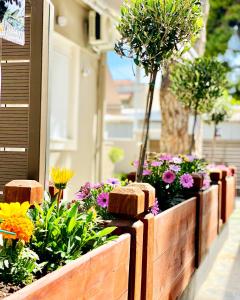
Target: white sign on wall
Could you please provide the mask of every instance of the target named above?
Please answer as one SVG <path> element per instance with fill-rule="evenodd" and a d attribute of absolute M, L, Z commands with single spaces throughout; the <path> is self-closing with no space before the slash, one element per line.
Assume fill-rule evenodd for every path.
<path fill-rule="evenodd" d="M 12 42 L 20 45 L 24 45 L 25 43 L 25 0 L 0 0 L 0 38 L 2 38 Z"/>

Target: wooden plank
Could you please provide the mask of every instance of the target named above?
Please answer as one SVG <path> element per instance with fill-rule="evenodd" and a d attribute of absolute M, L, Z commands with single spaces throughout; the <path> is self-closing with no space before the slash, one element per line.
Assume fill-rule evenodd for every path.
<path fill-rule="evenodd" d="M 155 218 L 154 229 L 154 239 L 153 286 L 153 299 L 169 300 L 169 295 L 175 295 L 175 299 L 180 296 L 188 284 L 195 267 L 195 243 L 196 221 L 196 198 L 193 198 L 185 202 L 166 211 Z"/>
<path fill-rule="evenodd" d="M 199 266 L 202 261 L 208 252 L 213 242 L 216 238 L 218 233 L 219 219 L 219 201 L 218 196 L 219 194 L 218 189 L 218 185 L 214 185 L 209 189 L 200 193 L 198 201 L 199 205 L 198 214 L 199 225 L 198 232 L 198 258 L 197 265 Z"/>
<path fill-rule="evenodd" d="M 25 104 L 29 103 L 29 98 L 30 94 L 29 89 L 30 80 L 29 76 L 29 67 L 30 63 L 6 63 L 2 65 L 2 93 L 1 100 L 3 104 Z"/>
<path fill-rule="evenodd" d="M 3 190 L 4 185 L 12 180 L 17 179 L 26 179 L 27 177 L 27 152 L 12 152 L 0 151 L 0 175 L 1 173 L 0 180 L 0 191 L 4 191 Z"/>
<path fill-rule="evenodd" d="M 6 107 L 8 108 L 2 107 L 4 108 L 0 108 L 0 147 L 5 147 L 28 148 L 28 108 L 15 108 Z"/>

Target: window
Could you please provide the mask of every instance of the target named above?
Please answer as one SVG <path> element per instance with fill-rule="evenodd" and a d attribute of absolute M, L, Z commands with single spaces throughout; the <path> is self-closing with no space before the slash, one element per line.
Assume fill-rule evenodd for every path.
<path fill-rule="evenodd" d="M 55 33 L 53 35 L 53 45 L 52 54 L 50 60 L 50 72 L 51 76 L 50 85 L 50 137 L 51 141 L 50 146 L 51 150 L 74 150 L 77 146 L 77 118 L 78 108 L 80 67 L 79 56 L 80 51 L 78 46 L 73 43 L 59 34 Z"/>

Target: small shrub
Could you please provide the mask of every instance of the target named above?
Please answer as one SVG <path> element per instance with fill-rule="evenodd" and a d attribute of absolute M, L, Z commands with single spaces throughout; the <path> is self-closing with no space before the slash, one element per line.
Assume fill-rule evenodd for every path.
<path fill-rule="evenodd" d="M 112 147 L 108 154 L 110 159 L 113 164 L 115 164 L 120 161 L 124 159 L 124 156 L 125 154 L 123 149 L 116 147 Z"/>

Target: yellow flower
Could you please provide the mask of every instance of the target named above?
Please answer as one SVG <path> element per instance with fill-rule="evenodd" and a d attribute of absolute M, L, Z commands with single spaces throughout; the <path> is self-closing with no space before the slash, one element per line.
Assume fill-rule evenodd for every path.
<path fill-rule="evenodd" d="M 4 219 L 3 220 L 7 218 L 22 217 L 26 216 L 28 210 L 30 206 L 29 202 L 25 202 L 21 204 L 18 202 L 14 203 L 9 203 L 11 204 L 5 203 L 0 203 L 0 219 Z"/>
<path fill-rule="evenodd" d="M 51 178 L 54 184 L 57 189 L 61 189 L 61 190 L 66 188 L 67 183 L 71 180 L 74 175 L 74 173 L 72 170 L 64 168 L 57 168 L 53 167 L 51 171 Z"/>
<path fill-rule="evenodd" d="M 0 225 L 0 229 L 7 231 L 14 232 L 15 234 L 16 235 L 3 234 L 3 238 L 8 239 L 18 239 L 27 242 L 29 242 L 31 237 L 33 233 L 34 227 L 33 222 L 26 216 L 19 216 L 15 217 L 10 217 L 5 219 Z"/>

